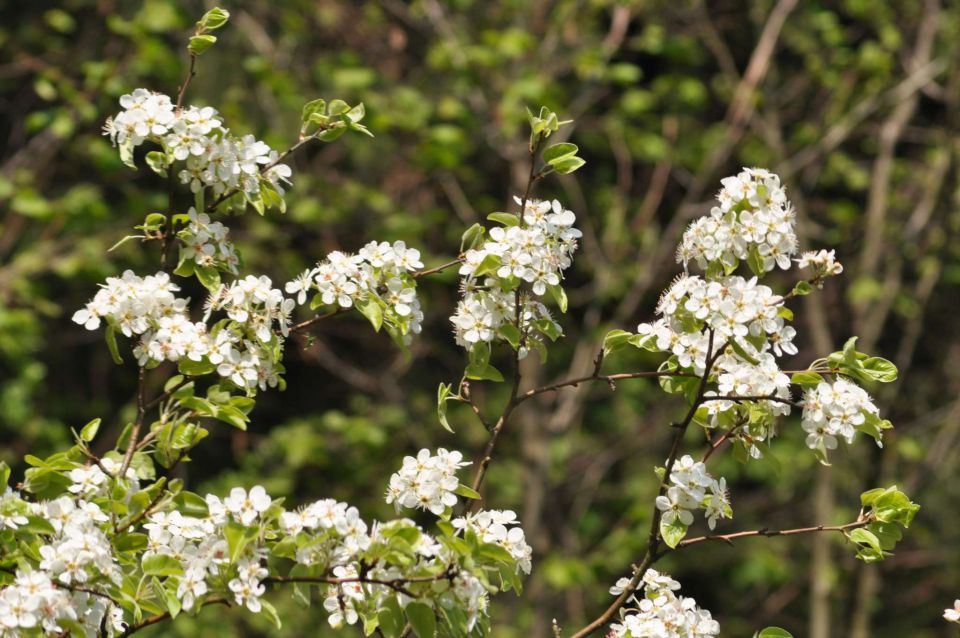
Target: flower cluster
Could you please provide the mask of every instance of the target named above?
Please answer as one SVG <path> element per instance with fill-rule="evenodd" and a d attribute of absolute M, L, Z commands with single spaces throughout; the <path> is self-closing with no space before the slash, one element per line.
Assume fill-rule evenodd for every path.
<path fill-rule="evenodd" d="M 481 510 L 452 520 L 453 526 L 459 530 L 471 530 L 484 542 L 497 544 L 507 550 L 517 563 L 517 568 L 527 574 L 531 573 L 532 565 L 532 548 L 526 543 L 525 534 L 515 513 L 510 510 Z"/>
<path fill-rule="evenodd" d="M 132 149 L 148 140 L 159 144 L 173 160 L 185 161 L 185 166 L 179 173 L 180 182 L 190 185 L 192 191 L 198 193 L 209 186 L 217 196 L 234 190 L 255 196 L 261 189 L 261 178 L 282 196 L 283 190 L 282 182 L 288 182 L 292 172 L 288 165 L 279 163 L 279 153 L 249 134 L 239 138 L 232 136 L 224 126 L 216 110 L 210 107 L 190 107 L 178 109 L 168 96 L 141 88 L 121 97 L 120 104 L 124 110 L 106 122 L 103 130 L 124 153 L 132 154 Z"/>
<path fill-rule="evenodd" d="M 665 525 L 674 525 L 677 521 L 684 526 L 689 526 L 693 521 L 692 510 L 703 508 L 710 529 L 714 529 L 717 518 L 733 518 L 727 491 L 725 478 L 716 479 L 709 474 L 703 462 L 695 462 L 691 456 L 686 455 L 675 462 L 670 475 L 669 486 L 665 495 L 657 496 L 656 507 L 663 512 L 662 520 Z"/>
<path fill-rule="evenodd" d="M 204 322 L 190 322 L 188 314 L 188 300 L 175 297 L 179 287 L 163 272 L 142 278 L 126 270 L 120 278 L 109 278 L 93 300 L 73 315 L 73 320 L 91 330 L 97 329 L 102 319 L 127 336 L 141 335 L 133 351 L 142 367 L 152 362 L 188 360 L 196 362 L 207 360 L 216 367 L 219 374 L 248 391 L 276 386 L 282 369 L 279 362 L 282 343 L 274 331 L 286 334 L 293 300 L 285 299 L 281 291 L 272 288 L 270 278 L 250 276 L 217 288 L 207 301 Z M 224 310 L 231 321 L 226 324 L 219 323 L 208 333 L 206 321 L 215 310 Z"/>
<path fill-rule="evenodd" d="M 706 370 L 708 353 L 716 357 L 710 372 L 717 380 L 717 390 L 707 390 L 706 411 L 712 426 L 716 426 L 721 415 L 732 422 L 736 421 L 739 413 L 749 408 L 735 401 L 710 399 L 717 396 L 772 397 L 758 402 L 772 416 L 790 414 L 790 379 L 780 369 L 774 357 L 797 353 L 797 349 L 793 342 L 796 332 L 781 313 L 783 298 L 755 279 L 732 276 L 712 281 L 696 276 L 683 275 L 663 294 L 657 309 L 660 319 L 638 325 L 639 345 L 649 350 L 671 352 L 679 368 L 701 376 Z M 751 454 L 757 454 L 754 443 L 765 440 L 770 432 L 764 428 L 755 428 L 749 434 Z M 720 352 L 720 348 L 727 344 L 734 346 Z M 740 431 L 736 436 L 741 437 L 747 433 Z"/>
<path fill-rule="evenodd" d="M 575 215 L 562 207 L 558 201 L 551 202 L 531 200 L 526 202 L 522 217 L 516 224 L 490 229 L 488 238 L 480 248 L 467 250 L 461 268 L 463 297 L 451 319 L 457 343 L 470 351 L 477 343 L 491 342 L 498 337 L 503 326 L 511 325 L 522 335 L 520 351 L 521 357 L 526 355 L 532 342 L 540 338 L 537 332 L 554 337 L 560 333 L 560 329 L 543 303 L 535 299 L 559 288 L 563 271 L 570 266 L 582 233 L 574 227 Z"/>
<path fill-rule="evenodd" d="M 198 268 L 216 268 L 236 275 L 239 262 L 239 257 L 233 244 L 226 240 L 229 230 L 225 225 L 219 222 L 212 222 L 206 213 L 197 213 L 195 209 L 191 207 L 188 214 L 189 221 L 186 227 L 179 231 L 177 235 L 182 242 L 181 260 L 192 260 Z"/>
<path fill-rule="evenodd" d="M 420 334 L 423 315 L 416 292 L 416 281 L 413 275 L 416 270 L 423 267 L 419 250 L 407 247 L 403 240 L 392 243 L 371 241 L 356 254 L 349 254 L 337 251 L 331 253 L 315 267 L 307 270 L 285 285 L 287 294 L 297 295 L 297 303 L 304 304 L 310 291 L 317 291 L 311 307 L 324 305 L 348 308 L 355 306 L 368 316 L 378 317 L 408 344 L 412 334 Z"/>
<path fill-rule="evenodd" d="M 723 187 L 717 197 L 719 205 L 711 209 L 710 214 L 693 222 L 685 232 L 677 253 L 677 261 L 687 266 L 690 261 L 695 261 L 704 270 L 714 263 L 731 270 L 742 260 L 752 259 L 757 271 L 768 272 L 778 266 L 786 271 L 791 265 L 790 257 L 797 252 L 797 239 L 794 231 L 795 213 L 777 176 L 763 169 L 745 169 L 737 175 L 722 180 Z"/>
<path fill-rule="evenodd" d="M 16 571 L 15 580 L 0 592 L 0 633 L 11 636 L 24 635 L 38 635 L 59 636 L 63 634 L 62 624 L 66 622 L 77 623 L 91 635 L 98 635 L 102 626 L 106 628 L 106 635 L 113 636 L 123 632 L 122 610 L 106 602 L 103 598 L 79 591 L 72 593 L 68 589 L 57 586 L 45 571 Z"/>
<path fill-rule="evenodd" d="M 251 275 L 227 284 L 222 284 L 212 292 L 206 303 L 206 320 L 213 311 L 223 310 L 231 322 L 216 325 L 211 332 L 208 360 L 216 367 L 218 374 L 250 392 L 257 388 L 275 387 L 283 370 L 280 361 L 283 346 L 281 337 L 288 334 L 290 313 L 295 305 L 294 300 L 285 298 L 279 289 L 272 288 L 272 281 L 267 276 L 255 277 Z"/>
<path fill-rule="evenodd" d="M 391 476 L 386 495 L 386 502 L 394 505 L 398 512 L 403 508 L 415 508 L 427 510 L 439 516 L 449 507 L 455 506 L 457 502 L 455 493 L 460 484 L 456 473 L 460 468 L 471 463 L 462 461 L 462 454 L 457 451 L 449 451 L 440 447 L 434 456 L 429 449 L 422 449 L 416 457 L 408 456 L 404 458 L 401 469 Z"/>
<path fill-rule="evenodd" d="M 808 268 L 813 270 L 814 275 L 812 279 L 819 283 L 825 278 L 838 275 L 843 272 L 843 267 L 841 263 L 835 259 L 835 250 L 822 250 L 818 251 L 807 251 L 801 254 L 801 257 L 795 260 L 800 268 Z"/>
<path fill-rule="evenodd" d="M 633 605 L 622 612 L 621 622 L 610 626 L 610 635 L 619 638 L 711 638 L 719 635 L 719 625 L 712 617 L 709 611 L 699 608 L 694 599 L 681 596 L 674 593 L 680 589 L 680 584 L 668 576 L 660 574 L 652 569 L 648 569 L 641 580 L 645 594 L 643 598 L 638 598 L 634 592 L 629 600 Z M 620 595 L 630 583 L 629 579 L 623 578 L 611 590 L 611 594 Z"/>
<path fill-rule="evenodd" d="M 679 358 L 681 366 L 692 369 L 700 375 L 705 369 L 709 339 L 707 328 L 714 333 L 714 347 L 718 348 L 726 341 L 735 340 L 739 346 L 754 357 L 771 349 L 776 355 L 795 354 L 798 350 L 792 342 L 796 332 L 778 313 L 784 299 L 767 286 L 758 284 L 756 276 L 748 280 L 738 276 L 727 277 L 717 281 L 709 281 L 697 276 L 679 276 L 663 295 L 657 307 L 657 313 L 663 317 L 652 323 L 638 325 L 638 333 L 645 337 L 644 342 L 654 344 L 659 351 L 670 351 Z"/>
<path fill-rule="evenodd" d="M 837 437 L 842 438 L 849 444 L 853 441 L 857 428 L 865 423 L 868 418 L 877 416 L 879 411 L 866 392 L 859 386 L 843 378 L 838 378 L 832 383 L 824 381 L 806 392 L 803 399 L 802 427 L 808 434 L 805 442 L 812 449 L 835 449 L 837 445 Z"/>
<path fill-rule="evenodd" d="M 208 351 L 205 324 L 191 322 L 188 315 L 188 300 L 175 297 L 180 287 L 171 282 L 168 274 L 161 272 L 141 278 L 128 269 L 120 278 L 109 277 L 93 299 L 73 315 L 72 320 L 92 331 L 100 327 L 101 319 L 105 319 L 112 328 L 129 337 L 141 336 L 133 352 L 142 366 L 149 362 L 176 361 L 185 358 L 199 362 Z"/>

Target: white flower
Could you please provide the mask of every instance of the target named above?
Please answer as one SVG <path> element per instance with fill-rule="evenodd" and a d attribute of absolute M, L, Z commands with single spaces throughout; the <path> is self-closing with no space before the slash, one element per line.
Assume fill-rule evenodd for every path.
<path fill-rule="evenodd" d="M 234 487 L 230 492 L 229 496 L 223 500 L 223 504 L 227 511 L 243 525 L 248 526 L 252 524 L 260 514 L 268 509 L 272 501 L 262 486 L 256 485 L 248 492 L 240 487 Z"/>
<path fill-rule="evenodd" d="M 454 493 L 460 484 L 455 472 L 460 468 L 471 463 L 462 461 L 462 453 L 455 451 L 450 452 L 443 448 L 439 448 L 436 455 L 432 455 L 429 449 L 422 449 L 416 457 L 405 457 L 400 471 L 391 475 L 385 502 L 394 504 L 398 512 L 403 507 L 427 510 L 439 516 L 449 507 L 456 505 L 457 499 Z"/>
<path fill-rule="evenodd" d="M 960 598 L 954 601 L 953 608 L 949 608 L 944 610 L 943 616 L 947 621 L 960 624 Z"/>

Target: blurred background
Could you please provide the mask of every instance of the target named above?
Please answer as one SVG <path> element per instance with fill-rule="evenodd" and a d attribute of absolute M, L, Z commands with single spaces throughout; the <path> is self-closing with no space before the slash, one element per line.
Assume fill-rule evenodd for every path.
<path fill-rule="evenodd" d="M 573 176 L 543 181 L 538 196 L 558 198 L 576 213 L 585 238 L 568 280 L 571 312 L 561 320 L 567 332 L 544 365 L 531 356 L 523 373 L 528 387 L 589 372 L 603 333 L 650 319 L 659 292 L 677 272 L 673 249 L 688 220 L 708 211 L 721 178 L 749 165 L 779 172 L 795 205 L 804 248 L 835 248 L 847 271 L 795 306 L 800 353 L 785 365 L 799 369 L 858 333 L 860 350 L 888 357 L 901 368 L 898 383 L 870 389 L 895 427 L 882 451 L 863 439 L 834 455 L 832 468 L 821 468 L 804 446 L 798 419 L 787 419 L 773 448 L 781 467 L 716 458 L 715 471 L 731 481 L 735 516 L 721 531 L 853 521 L 863 489 L 897 483 L 923 508 L 894 558 L 875 566 L 860 565 L 838 537 L 771 538 L 692 547 L 659 563 L 720 620 L 724 636 L 745 636 L 770 623 L 810 638 L 953 636 L 941 613 L 960 593 L 960 401 L 960 228 L 958 159 L 960 86 L 960 7 L 952 1 L 797 0 L 755 1 L 386 0 L 382 2 L 240 0 L 221 4 L 233 14 L 217 45 L 201 59 L 186 102 L 217 107 L 235 131 L 253 132 L 280 150 L 295 142 L 302 103 L 317 97 L 364 101 L 374 139 L 347 137 L 297 155 L 289 213 L 227 219 L 250 271 L 283 282 L 333 249 L 355 250 L 370 239 L 403 240 L 423 250 L 428 267 L 452 259 L 464 228 L 509 205 L 527 172 L 525 108 L 545 104 L 576 122 L 564 131 L 589 163 Z M 112 363 L 100 335 L 69 322 L 71 314 L 94 294 L 96 283 L 127 268 L 153 273 L 157 248 L 129 242 L 110 254 L 105 251 L 150 211 L 166 209 L 164 185 L 150 171 L 126 169 L 99 129 L 121 95 L 141 86 L 173 95 L 184 73 L 186 34 L 209 4 L 193 0 L 3 2 L 0 11 L 0 458 L 21 471 L 24 452 L 43 454 L 70 443 L 69 429 L 100 415 L 116 432 L 134 411 L 135 373 Z M 287 346 L 288 391 L 260 394 L 249 432 L 217 427 L 182 471 L 192 490 L 204 492 L 260 483 L 292 504 L 329 496 L 356 504 L 367 519 L 393 515 L 381 498 L 389 475 L 406 455 L 424 446 L 457 448 L 474 457 L 487 435 L 461 406 L 450 410 L 454 436 L 438 427 L 435 406 L 437 384 L 457 381 L 466 359 L 452 339 L 448 320 L 456 301 L 456 275 L 452 272 L 420 282 L 428 319 L 410 362 L 356 313 L 321 323 L 310 338 Z M 670 424 L 684 406 L 641 380 L 548 393 L 515 412 L 487 481 L 489 503 L 518 511 L 536 555 L 523 598 L 503 595 L 494 602 L 495 636 L 548 638 L 551 617 L 575 630 L 609 603 L 607 589 L 643 551 L 656 482 L 651 468 L 665 457 Z M 153 632 L 158 636 L 274 636 L 266 622 L 239 611 L 211 611 Z M 300 609 L 286 590 L 270 594 L 285 620 L 284 635 L 332 635 L 319 610 Z M 604 364 L 607 371 L 651 370 L 659 360 L 640 353 L 618 353 Z M 493 410 L 500 408 L 504 390 L 477 382 L 474 393 Z M 688 450 L 705 444 L 691 433 Z"/>

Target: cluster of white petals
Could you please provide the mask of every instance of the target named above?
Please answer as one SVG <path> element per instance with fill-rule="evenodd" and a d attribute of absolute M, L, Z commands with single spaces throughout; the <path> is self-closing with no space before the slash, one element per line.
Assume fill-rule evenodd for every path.
<path fill-rule="evenodd" d="M 732 511 L 727 491 L 725 478 L 715 479 L 707 470 L 704 462 L 695 462 L 691 456 L 686 455 L 675 462 L 670 475 L 669 486 L 665 494 L 657 497 L 656 506 L 662 513 L 662 521 L 669 526 L 677 521 L 686 527 L 694 522 L 692 511 L 703 508 L 710 529 L 714 529 L 717 518 L 732 518 Z"/>
<path fill-rule="evenodd" d="M 642 582 L 645 596 L 640 599 L 634 592 L 628 601 L 633 605 L 623 611 L 620 623 L 611 625 L 609 635 L 618 638 L 712 638 L 719 635 L 719 625 L 712 617 L 709 611 L 699 608 L 694 599 L 677 595 L 680 586 L 678 582 L 649 568 L 643 577 Z M 611 593 L 619 595 L 630 582 L 626 578 L 619 580 L 615 587 L 611 588 Z"/>
<path fill-rule="evenodd" d="M 723 187 L 717 197 L 719 205 L 711 209 L 709 214 L 693 222 L 685 232 L 677 253 L 677 260 L 687 267 L 690 261 L 694 261 L 705 270 L 712 264 L 719 264 L 726 268 L 735 268 L 739 262 L 753 258 L 760 270 L 767 272 L 778 266 L 786 271 L 791 265 L 791 256 L 796 253 L 798 243 L 794 229 L 795 213 L 777 176 L 764 169 L 751 168 L 722 180 Z"/>
<path fill-rule="evenodd" d="M 394 505 L 398 512 L 403 508 L 415 508 L 429 511 L 439 516 L 449 507 L 455 506 L 457 502 L 456 491 L 459 486 L 459 480 L 455 473 L 461 468 L 471 463 L 463 461 L 462 453 L 439 448 L 434 456 L 429 449 L 422 449 L 416 457 L 406 456 L 400 470 L 391 475 L 386 495 L 386 502 Z"/>
<path fill-rule="evenodd" d="M 292 172 L 288 165 L 279 163 L 279 153 L 251 135 L 235 137 L 229 133 L 215 109 L 208 107 L 190 107 L 178 109 L 168 96 L 141 88 L 121 97 L 120 104 L 124 110 L 106 122 L 104 132 L 111 137 L 112 141 L 128 152 L 148 140 L 159 144 L 177 160 L 185 161 L 185 166 L 179 173 L 180 182 L 188 184 L 195 193 L 209 186 L 217 196 L 236 189 L 248 195 L 257 195 L 261 189 L 261 177 L 282 195 L 284 182 L 288 182 Z"/>
<path fill-rule="evenodd" d="M 321 304 L 346 308 L 376 304 L 380 306 L 379 312 L 393 325 L 397 327 L 405 342 L 409 342 L 413 334 L 421 333 L 423 317 L 413 273 L 423 267 L 419 250 L 407 247 L 403 240 L 392 243 L 371 241 L 356 254 L 333 251 L 315 267 L 307 270 L 285 285 L 287 294 L 295 295 L 299 304 L 306 303 L 308 294 L 315 291 Z"/>
<path fill-rule="evenodd" d="M 495 341 L 502 325 L 513 324 L 528 342 L 538 338 L 537 332 L 545 332 L 537 323 L 545 322 L 551 326 L 546 332 L 561 332 L 545 305 L 536 299 L 561 283 L 563 271 L 570 266 L 582 233 L 573 226 L 576 220 L 574 213 L 563 208 L 559 201 L 526 201 L 521 224 L 494 227 L 480 248 L 467 250 L 461 268 L 463 297 L 451 319 L 457 343 L 469 350 L 477 343 Z M 519 325 L 517 319 L 516 289 L 522 284 L 526 284 L 521 295 Z M 524 357 L 530 348 L 524 347 L 519 352 Z"/>
<path fill-rule="evenodd" d="M 275 332 L 286 334 L 294 302 L 272 287 L 270 278 L 249 276 L 226 285 L 221 284 L 211 295 L 206 304 L 207 311 L 203 322 L 190 322 L 188 300 L 175 297 L 179 287 L 163 272 L 141 278 L 126 270 L 120 278 L 109 277 L 91 302 L 73 314 L 73 320 L 91 330 L 98 329 L 103 318 L 114 329 L 128 336 L 140 335 L 134 350 L 141 367 L 151 362 L 189 360 L 199 362 L 205 359 L 215 366 L 219 374 L 248 391 L 277 385 L 280 372 L 279 353 L 274 346 L 281 343 Z M 232 322 L 209 331 L 206 323 L 212 311 L 223 310 Z"/>
<path fill-rule="evenodd" d="M 805 442 L 812 449 L 836 449 L 838 437 L 848 443 L 852 443 L 858 427 L 863 424 L 869 416 L 879 415 L 878 409 L 864 389 L 843 378 L 838 378 L 833 382 L 822 382 L 805 393 L 803 400 L 802 427 L 808 434 Z"/>
<path fill-rule="evenodd" d="M 515 513 L 511 510 L 480 510 L 474 513 L 469 513 L 462 517 L 453 519 L 452 523 L 454 527 L 460 530 L 471 530 L 484 542 L 497 544 L 507 550 L 517 563 L 517 568 L 527 574 L 531 573 L 532 565 L 532 549 L 526 542 L 525 534 Z"/>
<path fill-rule="evenodd" d="M 182 259 L 193 259 L 196 266 L 204 268 L 217 268 L 236 275 L 239 259 L 234 245 L 227 240 L 229 229 L 220 222 L 212 222 L 206 213 L 197 213 L 195 209 L 191 207 L 188 214 L 189 221 L 187 227 L 176 233 L 183 243 Z"/>
<path fill-rule="evenodd" d="M 814 280 L 819 280 L 829 277 L 838 275 L 843 272 L 843 267 L 841 263 L 835 259 L 835 250 L 831 250 L 809 251 L 803 252 L 799 258 L 795 260 L 799 268 L 810 269 L 814 271 Z"/>
<path fill-rule="evenodd" d="M 151 361 L 177 361 L 184 357 L 199 362 L 208 352 L 207 328 L 203 322 L 191 322 L 188 313 L 188 299 L 177 298 L 174 293 L 180 289 L 165 272 L 141 277 L 128 270 L 119 277 L 109 277 L 91 301 L 73 315 L 72 320 L 90 330 L 98 329 L 103 318 L 111 327 L 128 337 L 140 336 L 134 352 L 142 366 Z"/>

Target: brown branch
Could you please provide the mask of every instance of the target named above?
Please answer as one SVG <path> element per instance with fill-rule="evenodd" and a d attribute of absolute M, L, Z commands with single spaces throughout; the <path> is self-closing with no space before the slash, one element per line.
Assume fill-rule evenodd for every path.
<path fill-rule="evenodd" d="M 414 272 L 412 275 L 415 279 L 441 272 L 462 262 L 462 258 L 458 257 L 458 258 L 439 266 Z"/>
<path fill-rule="evenodd" d="M 640 372 L 605 375 L 596 373 L 555 383 L 529 390 L 517 396 L 517 403 L 521 403 L 539 394 L 558 390 L 564 387 L 575 387 L 582 383 L 596 381 L 603 381 L 613 386 L 620 380 L 642 378 L 656 378 L 668 376 L 673 377 L 698 377 L 695 374 L 675 371 L 644 371 Z"/>
<path fill-rule="evenodd" d="M 124 478 L 132 460 L 135 451 L 137 447 L 138 438 L 144 422 L 146 411 L 145 395 L 146 389 L 146 369 L 140 366 L 138 377 L 137 406 L 137 416 L 128 441 L 127 449 L 120 468 L 116 476 L 120 478 Z"/>
<path fill-rule="evenodd" d="M 147 618 L 139 622 L 129 626 L 123 632 L 119 634 L 117 638 L 125 638 L 146 628 L 164 621 L 170 618 L 170 612 L 165 612 Z M 207 599 L 201 603 L 200 607 L 216 604 L 221 604 L 230 607 L 231 603 L 229 599 L 221 597 Z"/>
<path fill-rule="evenodd" d="M 708 535 L 686 539 L 680 542 L 677 547 L 679 548 L 711 541 L 721 541 L 732 545 L 734 539 L 762 536 L 766 537 L 781 536 L 789 536 L 809 533 L 824 532 L 844 532 L 863 527 L 872 521 L 868 518 L 862 518 L 857 521 L 837 526 L 831 526 L 821 525 L 810 527 L 781 530 L 760 529 L 719 535 Z"/>
<path fill-rule="evenodd" d="M 608 623 L 623 606 L 638 588 L 643 576 L 656 559 L 660 543 L 659 526 L 662 512 L 654 505 L 647 545 L 642 561 L 633 567 L 633 574 L 630 581 L 623 591 L 603 613 L 583 628 L 576 632 L 571 638 L 585 638 Z M 673 466 L 679 453 L 684 435 L 704 397 L 711 370 L 716 361 L 725 351 L 730 342 L 725 343 L 714 353 L 714 332 L 710 329 L 705 369 L 701 378 L 696 397 L 690 407 L 682 422 L 676 425 L 677 431 L 665 467 L 664 480 L 661 484 L 658 495 L 665 494 Z"/>

